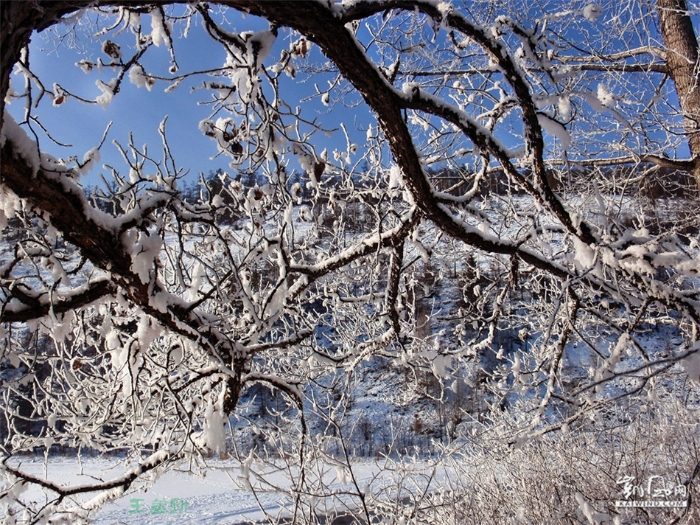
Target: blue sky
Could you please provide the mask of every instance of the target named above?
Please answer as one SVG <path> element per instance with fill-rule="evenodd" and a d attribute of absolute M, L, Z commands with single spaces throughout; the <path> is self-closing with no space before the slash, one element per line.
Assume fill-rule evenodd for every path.
<path fill-rule="evenodd" d="M 57 141 L 72 144 L 72 148 L 61 148 L 40 135 L 42 149 L 62 158 L 72 155 L 82 156 L 84 152 L 98 144 L 109 122 L 114 122 L 101 152 L 101 164 L 110 164 L 119 170 L 123 165 L 116 147 L 110 143 L 115 139 L 126 146 L 131 132 L 136 145 L 149 144 L 149 152 L 158 159 L 162 157 L 158 128 L 159 122 L 168 114 L 167 133 L 177 161 L 195 171 L 213 169 L 226 164 L 222 159 L 210 162 L 209 157 L 217 153 L 214 147 L 197 129 L 197 122 L 206 116 L 208 110 L 196 106 L 196 102 L 206 100 L 206 94 L 200 91 L 190 96 L 189 87 L 193 84 L 185 82 L 176 90 L 166 95 L 163 91 L 167 84 L 158 82 L 152 91 L 137 87 L 125 79 L 120 92 L 106 109 L 96 105 L 85 104 L 71 98 L 59 106 L 53 106 L 50 99 L 43 100 L 36 113 Z M 55 48 L 51 35 L 40 34 L 33 37 L 30 53 L 31 67 L 49 88 L 55 81 L 70 91 L 87 99 L 94 100 L 101 92 L 95 83 L 98 79 L 109 81 L 117 73 L 106 69 L 100 74 L 95 70 L 87 74 L 74 64 L 84 58 L 95 62 L 100 57 L 107 62 L 98 45 L 86 48 L 84 56 L 64 45 Z M 223 51 L 211 45 L 199 26 L 191 37 L 201 51 L 195 55 L 188 46 L 177 46 L 183 70 L 192 67 L 217 67 L 223 64 Z M 167 67 L 169 56 L 167 48 L 150 48 L 143 63 L 150 64 L 159 62 Z M 24 110 L 15 102 L 11 109 L 16 116 Z M 96 169 L 88 175 L 88 183 L 95 183 Z M 15 89 L 19 91 L 23 79 L 18 76 L 12 80 L 17 83 Z M 133 40 L 132 34 L 125 34 L 118 42 Z"/>
<path fill-rule="evenodd" d="M 200 172 L 207 173 L 221 168 L 230 172 L 228 157 L 218 156 L 215 144 L 198 129 L 199 122 L 210 115 L 212 105 L 200 105 L 211 99 L 211 92 L 202 89 L 191 92 L 191 87 L 201 85 L 203 80 L 211 80 L 210 76 L 198 76 L 185 80 L 174 91 L 163 93 L 169 83 L 158 81 L 150 92 L 129 82 L 127 74 L 122 82 L 120 91 L 105 110 L 97 104 L 86 104 L 70 97 L 62 104 L 54 106 L 50 97 L 45 96 L 34 113 L 57 141 L 73 145 L 68 148 L 57 146 L 36 127 L 42 150 L 64 159 L 74 155 L 80 158 L 90 149 L 98 145 L 109 122 L 113 123 L 101 152 L 101 161 L 83 180 L 83 185 L 100 185 L 100 172 L 109 180 L 112 173 L 102 165 L 110 165 L 126 176 L 128 170 L 112 141 L 116 140 L 126 147 L 131 133 L 137 146 L 148 144 L 148 154 L 159 161 L 163 158 L 161 140 L 157 130 L 161 121 L 168 115 L 166 134 L 177 165 L 189 171 L 186 181 L 195 181 Z M 87 74 L 74 64 L 83 58 L 97 63 L 98 58 L 109 61 L 100 46 L 108 39 L 120 44 L 126 62 L 133 52 L 134 35 L 127 30 L 115 37 L 111 33 L 94 40 L 82 29 L 75 33 L 74 45 L 59 43 L 55 33 L 33 35 L 30 51 L 30 66 L 48 89 L 56 82 L 69 91 L 88 100 L 93 100 L 102 93 L 95 83 L 99 79 L 108 83 L 117 73 L 105 67 L 101 73 L 94 69 Z M 186 40 L 180 37 L 183 27 L 174 26 L 174 45 L 180 73 L 220 68 L 226 61 L 225 50 L 205 33 L 200 16 L 196 14 Z M 323 147 L 345 149 L 345 137 L 338 124 L 345 120 L 347 130 L 359 138 L 354 121 L 359 120 L 362 128 L 373 120 L 366 109 L 334 110 L 329 114 L 328 109 L 317 100 L 303 104 L 306 119 L 319 118 L 326 126 L 337 130 L 329 137 L 319 135 L 315 142 L 320 151 Z M 170 56 L 166 46 L 150 47 L 140 61 L 149 74 L 169 77 Z M 303 97 L 315 92 L 314 85 L 285 78 L 280 89 L 292 107 Z M 267 21 L 228 12 L 229 31 L 259 30 L 268 29 Z M 289 44 L 287 31 L 281 31 L 270 56 L 276 57 Z M 17 121 L 23 118 L 23 101 L 14 101 L 8 108 Z M 15 91 L 23 91 L 24 76 L 13 74 L 12 80 Z M 150 16 L 144 16 L 142 21 L 144 34 L 150 32 Z M 320 86 L 330 78 L 321 75 L 313 80 Z M 59 31 L 67 32 L 69 28 L 58 26 Z M 320 54 L 315 50 L 315 55 L 320 61 Z"/>

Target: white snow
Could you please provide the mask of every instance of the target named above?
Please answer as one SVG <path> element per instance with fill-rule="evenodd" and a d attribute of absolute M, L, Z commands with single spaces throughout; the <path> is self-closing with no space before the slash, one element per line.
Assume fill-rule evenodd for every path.
<path fill-rule="evenodd" d="M 107 108 L 112 101 L 114 96 L 114 90 L 117 84 L 117 79 L 115 78 L 108 83 L 102 82 L 104 81 L 98 79 L 96 82 L 97 87 L 102 91 L 102 94 L 98 96 L 95 100 L 103 109 L 107 109 Z"/>
<path fill-rule="evenodd" d="M 546 132 L 559 140 L 564 149 L 568 149 L 571 145 L 571 138 L 564 125 L 553 119 L 543 114 L 538 113 L 537 118 L 540 125 Z"/>
<path fill-rule="evenodd" d="M 597 89 L 597 97 L 601 104 L 606 107 L 612 106 L 614 103 L 614 97 L 610 90 L 609 86 L 605 84 L 599 83 Z"/>
<path fill-rule="evenodd" d="M 574 254 L 575 259 L 578 264 L 580 269 L 585 270 L 593 266 L 595 262 L 595 253 L 593 249 L 578 238 L 574 238 L 573 241 L 575 251 Z"/>
<path fill-rule="evenodd" d="M 162 14 L 159 8 L 156 8 L 150 11 L 151 21 L 151 37 L 154 45 L 158 47 L 165 42 L 167 43 L 168 36 Z"/>
<path fill-rule="evenodd" d="M 263 30 L 252 35 L 247 42 L 247 46 L 252 57 L 256 52 L 255 60 L 259 68 L 269 54 L 276 38 L 273 32 L 269 30 Z"/>
<path fill-rule="evenodd" d="M 96 163 L 98 163 L 101 157 L 100 152 L 98 147 L 94 147 L 87 152 L 85 154 L 82 162 L 76 170 L 73 170 L 81 175 L 84 175 L 90 172 L 90 171 Z"/>
<path fill-rule="evenodd" d="M 602 525 L 606 523 L 610 523 L 610 514 L 599 513 L 590 505 L 580 493 L 576 493 L 575 495 L 579 508 L 580 513 L 584 516 L 590 525 Z"/>
<path fill-rule="evenodd" d="M 603 9 L 599 6 L 595 4 L 589 4 L 585 6 L 582 13 L 585 18 L 591 22 L 595 22 L 602 13 Z"/>
<path fill-rule="evenodd" d="M 558 98 L 558 109 L 563 119 L 569 119 L 571 112 L 571 101 L 569 95 L 560 95 Z"/>
<path fill-rule="evenodd" d="M 251 455 L 241 461 L 213 459 L 207 461 L 209 467 L 200 475 L 187 473 L 188 463 L 183 463 L 180 470 L 170 471 L 156 478 L 151 486 L 138 482 L 124 494 L 118 488 L 103 494 L 91 494 L 75 499 L 75 503 L 86 509 L 96 508 L 100 503 L 106 503 L 102 509 L 89 515 L 94 525 L 110 525 L 117 523 L 132 525 L 154 525 L 192 523 L 207 525 L 230 525 L 262 520 L 264 515 L 257 502 L 269 513 L 289 515 L 288 502 L 275 487 L 289 491 L 293 482 L 282 468 L 261 465 L 255 456 Z M 74 485 L 94 482 L 94 478 L 114 479 L 133 469 L 133 465 L 126 464 L 123 458 L 105 459 L 58 457 L 50 457 L 47 470 L 41 458 L 27 459 L 22 462 L 22 471 L 41 477 L 59 478 L 62 483 Z M 392 471 L 383 468 L 383 461 L 363 459 L 352 462 L 353 472 L 358 483 L 366 490 L 380 490 L 392 481 Z M 320 466 L 330 492 L 343 490 L 351 480 L 347 466 L 336 462 Z M 431 469 L 416 463 L 413 475 L 406 478 L 407 487 L 422 486 Z M 13 491 L 18 496 L 24 491 L 25 497 L 42 498 L 44 493 L 37 488 L 17 483 Z M 318 497 L 316 502 L 320 509 L 331 503 L 330 498 Z M 351 509 L 355 504 L 351 497 L 344 499 Z M 437 472 L 437 481 L 445 476 L 445 472 Z M 250 488 L 255 488 L 257 494 L 253 494 Z"/>
<path fill-rule="evenodd" d="M 33 170 L 34 174 L 38 171 L 40 164 L 40 158 L 36 142 L 30 138 L 26 132 L 18 125 L 9 112 L 5 108 L 3 125 L 0 137 L 0 147 L 3 147 L 8 139 L 11 141 L 15 155 L 24 159 Z"/>
<path fill-rule="evenodd" d="M 130 82 L 134 84 L 138 87 L 145 87 L 150 92 L 155 84 L 155 79 L 146 74 L 142 67 L 138 64 L 134 64 L 129 71 L 129 78 Z"/>
<path fill-rule="evenodd" d="M 698 351 L 700 348 L 700 343 L 695 343 L 691 349 L 692 350 L 696 350 L 694 353 L 687 357 L 682 361 L 683 366 L 687 373 L 690 379 L 700 384 L 700 351 Z"/>
<path fill-rule="evenodd" d="M 226 423 L 227 419 L 224 414 L 221 401 L 215 404 L 209 403 L 205 411 L 204 438 L 206 445 L 213 453 L 223 453 L 226 448 Z"/>

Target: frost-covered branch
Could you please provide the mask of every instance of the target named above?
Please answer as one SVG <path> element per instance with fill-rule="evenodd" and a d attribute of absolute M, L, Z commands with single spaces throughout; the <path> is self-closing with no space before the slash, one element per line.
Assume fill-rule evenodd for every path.
<path fill-rule="evenodd" d="M 211 455 L 238 458 L 240 486 L 288 491 L 293 520 L 315 522 L 317 501 L 355 502 L 351 512 L 371 522 L 391 506 L 353 475 L 352 438 L 368 421 L 355 418 L 352 389 L 396 379 L 381 401 L 433 407 L 440 426 L 428 439 L 423 420 L 396 424 L 430 442 L 477 443 L 476 430 L 497 434 L 489 454 L 515 453 L 508 445 L 522 445 L 655 395 L 656 384 L 678 393 L 699 377 L 697 339 L 700 328 L 698 226 L 689 180 L 697 166 L 691 142 L 693 109 L 673 96 L 670 45 L 660 49 L 634 4 L 612 21 L 597 5 L 545 13 L 533 4 L 525 15 L 515 2 L 463 7 L 425 0 L 391 0 L 344 2 L 230 0 L 198 4 L 179 2 L 140 6 L 119 2 L 12 2 L 2 9 L 2 162 L 0 178 L 0 397 L 3 403 L 0 439 L 9 509 L 26 509 L 37 522 L 57 511 L 75 518 L 139 485 L 146 469 L 168 470 L 180 457 L 203 469 Z M 67 161 L 40 150 L 39 136 L 57 136 L 45 110 L 62 111 L 67 100 L 130 104 L 130 90 L 166 98 L 180 84 L 205 97 L 191 130 L 152 123 L 162 142 L 161 156 L 120 137 L 108 142 L 121 126 L 113 126 L 81 157 L 67 144 L 55 142 Z M 69 486 L 23 472 L 14 460 L 18 454 L 49 453 L 59 446 L 123 454 L 142 465 L 110 481 Z M 96 77 L 105 67 L 117 72 L 110 82 L 97 77 L 98 96 L 48 83 L 38 61 L 21 56 L 31 35 L 65 25 L 61 53 L 78 41 L 110 61 L 80 58 L 76 68 Z M 224 167 L 190 180 L 171 134 L 201 134 Z M 416 520 L 432 511 L 436 469 L 409 498 Z M 189 40 L 222 51 L 220 64 L 185 67 Z M 15 488 L 20 479 L 50 493 L 50 506 L 35 506 Z M 257 460 L 294 481 L 285 489 L 258 469 Z M 80 510 L 72 497 L 97 492 L 94 502 Z M 24 91 L 11 89 L 10 74 L 15 66 Z M 100 176 L 105 187 L 87 190 L 83 181 Z M 329 467 L 343 483 L 340 489 L 326 482 Z M 118 161 L 98 164 L 113 145 Z M 396 508 L 405 502 L 386 489 Z M 165 95 L 152 89 L 167 80 Z"/>

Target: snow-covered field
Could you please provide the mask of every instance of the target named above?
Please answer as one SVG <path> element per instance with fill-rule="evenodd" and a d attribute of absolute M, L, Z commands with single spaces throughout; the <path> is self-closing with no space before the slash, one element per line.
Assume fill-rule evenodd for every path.
<path fill-rule="evenodd" d="M 210 460 L 204 477 L 181 471 L 171 471 L 164 474 L 147 489 L 138 488 L 107 504 L 91 517 L 96 525 L 155 525 L 188 523 L 230 525 L 262 521 L 265 515 L 260 506 L 271 516 L 289 516 L 289 499 L 285 499 L 283 492 L 291 483 L 284 470 L 271 471 L 268 467 L 252 468 L 250 478 L 255 491 L 245 488 L 241 480 L 241 466 L 234 461 Z M 121 459 L 69 458 L 49 458 L 47 469 L 42 458 L 24 458 L 20 467 L 27 473 L 73 485 L 93 482 L 97 479 L 109 479 L 122 473 L 126 465 Z M 359 459 L 353 462 L 353 473 L 358 486 L 375 491 L 392 485 L 392 469 L 387 469 L 381 460 Z M 328 465 L 323 469 L 327 493 L 352 490 L 350 478 L 335 466 Z M 403 478 L 404 483 L 425 487 L 424 479 L 439 480 L 445 472 L 437 473 L 426 463 L 422 469 L 420 464 L 412 464 L 413 479 Z M 25 499 L 40 500 L 44 497 L 36 488 L 24 495 Z M 318 498 L 319 514 L 324 514 L 332 502 Z M 350 497 L 335 497 L 352 509 L 356 506 Z M 336 512 L 342 516 L 343 508 Z M 264 478 L 258 475 L 264 472 Z"/>
<path fill-rule="evenodd" d="M 140 491 L 129 494 L 104 507 L 95 517 L 95 523 L 101 525 L 124 524 L 167 524 L 174 523 L 235 524 L 261 520 L 263 515 L 252 491 L 242 489 L 234 480 L 236 474 L 221 466 L 207 472 L 206 476 L 201 477 L 181 472 L 169 472 L 164 475 L 147 491 Z M 274 515 L 284 511 L 280 496 L 269 492 L 256 495 L 267 511 Z"/>

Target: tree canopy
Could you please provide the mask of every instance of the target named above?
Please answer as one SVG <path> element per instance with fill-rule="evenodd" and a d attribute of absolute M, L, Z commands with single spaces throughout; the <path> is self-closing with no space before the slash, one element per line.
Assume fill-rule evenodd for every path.
<path fill-rule="evenodd" d="M 5 426 L 1 446 L 10 516 L 24 508 L 17 483 L 41 485 L 49 500 L 28 510 L 34 523 L 51 516 L 81 516 L 127 490 L 147 472 L 225 449 L 227 422 L 248 387 L 264 383 L 294 404 L 300 466 L 305 464 L 307 386 L 333 371 L 350 373 L 375 356 L 395 369 L 434 377 L 443 390 L 468 370 L 490 385 L 494 406 L 515 396 L 530 403 L 526 416 L 502 438 L 512 446 L 573 425 L 615 403 L 645 395 L 682 363 L 692 379 L 700 380 L 697 187 L 700 159 L 698 55 L 692 15 L 684 1 L 520 4 L 410 0 L 276 2 L 248 0 L 147 3 L 69 0 L 2 3 L 0 224 L 4 240 L 0 262 L 0 327 Z M 108 132 L 86 153 L 67 148 L 60 158 L 39 146 L 55 140 L 42 112 L 82 103 L 87 118 L 121 98 L 132 85 L 164 98 L 178 88 L 207 93 L 207 115 L 188 133 L 204 135 L 229 168 L 201 181 L 194 198 L 184 196 L 185 174 L 169 144 L 166 120 L 160 124 L 161 153 Z M 139 465 L 112 480 L 69 487 L 26 474 L 14 459 L 18 453 L 49 450 L 56 445 L 129 452 Z M 42 36 L 76 58 L 75 74 L 95 76 L 97 91 L 72 89 L 63 81 L 49 86 L 33 63 L 30 41 Z M 181 70 L 178 57 L 195 39 L 187 36 L 191 25 L 201 25 L 226 58 L 215 70 Z M 673 342 L 660 352 L 644 335 L 660 326 Z M 123 165 L 98 165 L 110 137 Z M 109 184 L 87 192 L 81 179 L 99 171 Z M 150 59 L 158 46 L 169 51 L 165 64 Z M 294 489 L 301 500 L 306 481 L 301 475 Z M 89 502 L 72 498 L 85 492 L 96 496 Z M 503 333 L 517 341 L 504 350 Z M 67 134 L 81 123 L 64 122 Z"/>

